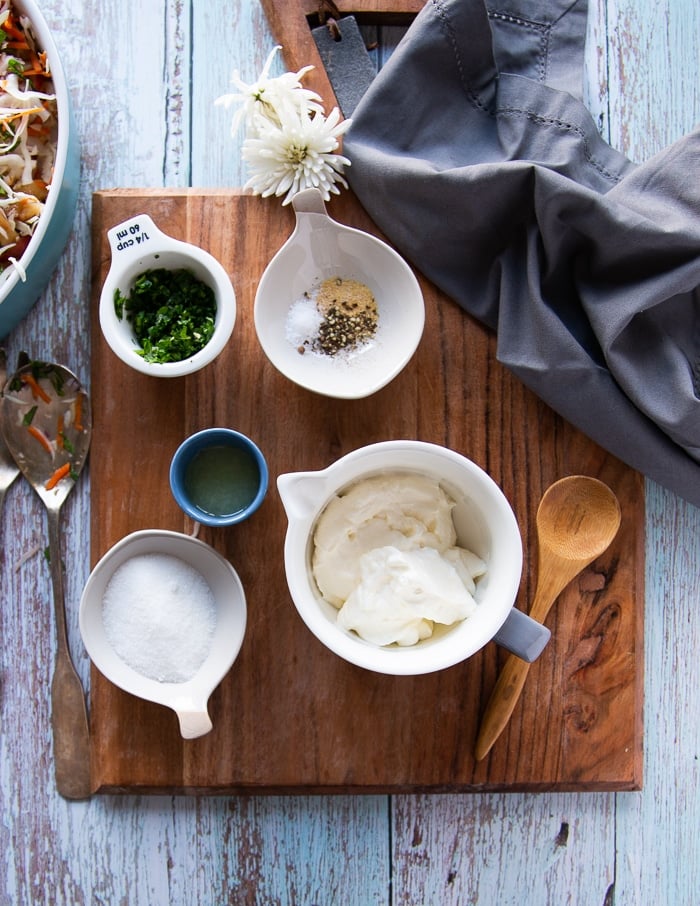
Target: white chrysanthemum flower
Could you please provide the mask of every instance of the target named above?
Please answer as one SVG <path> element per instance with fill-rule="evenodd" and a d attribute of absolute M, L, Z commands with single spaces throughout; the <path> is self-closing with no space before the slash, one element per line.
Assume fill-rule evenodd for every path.
<path fill-rule="evenodd" d="M 347 189 L 347 184 L 342 175 L 343 168 L 351 162 L 341 155 L 334 153 L 339 147 L 339 138 L 351 124 L 351 120 L 340 121 L 340 112 L 336 107 L 326 119 L 322 113 L 296 110 L 288 107 L 280 111 L 280 124 L 268 121 L 259 124 L 259 134 L 244 141 L 242 155 L 252 173 L 245 186 L 263 197 L 286 195 L 282 203 L 287 205 L 296 193 L 311 187 L 319 189 L 325 201 L 329 200 L 331 193 L 339 195 L 338 182 Z"/>
<path fill-rule="evenodd" d="M 266 122 L 280 125 L 280 111 L 291 108 L 295 110 L 322 113 L 321 98 L 317 93 L 302 87 L 301 80 L 306 73 L 312 70 L 313 66 L 305 66 L 296 73 L 285 72 L 281 75 L 270 78 L 269 73 L 274 59 L 281 46 L 277 44 L 268 56 L 261 74 L 255 82 L 249 84 L 243 81 L 237 70 L 233 74 L 231 80 L 239 92 L 223 95 L 215 100 L 215 104 L 228 108 L 235 103 L 242 104 L 234 115 L 231 127 L 232 134 L 236 135 L 242 123 L 244 123 L 248 137 L 255 137 Z"/>

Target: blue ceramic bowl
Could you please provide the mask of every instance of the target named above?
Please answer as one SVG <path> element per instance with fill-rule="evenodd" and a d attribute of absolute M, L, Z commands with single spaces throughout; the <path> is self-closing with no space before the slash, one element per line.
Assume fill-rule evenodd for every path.
<path fill-rule="evenodd" d="M 80 152 L 77 132 L 74 124 L 66 78 L 49 28 L 34 0 L 16 0 L 16 8 L 29 17 L 38 41 L 47 54 L 51 68 L 58 108 L 58 136 L 53 180 L 45 206 L 33 236 L 19 262 L 26 279 L 22 279 L 17 268 L 7 268 L 0 276 L 0 339 L 8 334 L 28 312 L 45 288 L 62 253 L 72 228 L 78 197 L 80 169 Z"/>
<path fill-rule="evenodd" d="M 244 435 L 234 430 L 225 428 L 210 428 L 191 435 L 179 446 L 172 459 L 170 469 L 170 485 L 174 498 L 183 511 L 197 522 L 211 526 L 228 526 L 241 522 L 251 516 L 260 506 L 266 494 L 268 485 L 268 469 L 264 456 L 254 442 Z"/>

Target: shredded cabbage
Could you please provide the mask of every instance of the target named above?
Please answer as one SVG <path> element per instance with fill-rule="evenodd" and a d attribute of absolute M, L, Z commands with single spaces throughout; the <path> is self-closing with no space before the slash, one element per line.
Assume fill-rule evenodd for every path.
<path fill-rule="evenodd" d="M 16 12 L 10 0 L 0 0 L 0 273 L 9 266 L 15 266 L 22 280 L 27 277 L 19 261 L 35 230 L 43 211 L 51 182 L 56 154 L 57 120 L 57 107 L 47 55 L 38 45 L 29 18 Z"/>

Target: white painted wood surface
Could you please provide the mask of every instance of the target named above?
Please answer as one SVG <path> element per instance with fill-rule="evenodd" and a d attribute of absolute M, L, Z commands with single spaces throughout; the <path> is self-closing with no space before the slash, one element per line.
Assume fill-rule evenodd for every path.
<path fill-rule="evenodd" d="M 0 598 L 0 904 L 358 904 L 485 904 L 572 904 L 576 906 L 690 906 L 700 901 L 700 836 L 696 830 L 699 780 L 700 512 L 655 485 L 648 484 L 646 644 L 645 787 L 642 793 L 286 798 L 99 797 L 84 803 L 66 803 L 53 791 L 48 690 L 53 646 L 48 569 L 38 551 L 45 545 L 45 524 L 39 501 L 18 481 L 8 493 L 0 522 L 2 553 Z M 273 44 L 256 0 L 232 2 L 44 0 L 41 7 L 52 26 L 67 73 L 82 143 L 82 189 L 74 232 L 60 266 L 40 303 L 4 343 L 13 362 L 20 349 L 69 364 L 86 381 L 89 377 L 90 198 L 93 190 L 118 186 L 238 186 L 244 179 L 236 143 L 228 136 L 228 118 L 212 101 L 228 89 L 231 69 L 253 78 Z M 700 8 L 696 0 L 591 0 L 588 101 L 605 136 L 637 161 L 650 156 L 700 121 Z M 89 666 L 77 633 L 77 604 L 88 569 L 89 481 L 82 481 L 63 512 L 71 645 L 85 682 Z"/>

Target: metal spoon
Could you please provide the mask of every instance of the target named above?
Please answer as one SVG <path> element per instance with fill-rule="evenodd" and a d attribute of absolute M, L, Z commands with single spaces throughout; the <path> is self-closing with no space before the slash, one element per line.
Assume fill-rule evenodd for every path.
<path fill-rule="evenodd" d="M 19 469 L 16 464 L 9 451 L 1 434 L 0 435 L 0 511 L 1 511 L 6 491 L 11 485 L 19 473 Z M 4 386 L 6 379 L 6 354 L 4 348 L 0 348 L 0 389 Z"/>
<path fill-rule="evenodd" d="M 536 518 L 538 542 L 538 578 L 536 591 L 530 612 L 532 618 L 543 624 L 556 599 L 573 578 L 607 549 L 617 533 L 622 518 L 619 503 L 614 494 L 602 481 L 586 476 L 570 476 L 555 483 L 546 491 L 540 503 Z M 502 670 L 483 716 L 475 750 L 477 761 L 484 758 L 507 724 L 522 691 L 530 664 L 510 654 Z"/>
<path fill-rule="evenodd" d="M 62 366 L 43 362 L 32 362 L 17 371 L 5 384 L 0 410 L 0 430 L 15 461 L 46 507 L 48 519 L 50 559 L 57 639 L 56 659 L 52 684 L 52 720 L 56 782 L 59 793 L 69 799 L 86 798 L 91 794 L 89 729 L 84 692 L 70 656 L 65 616 L 63 572 L 59 527 L 60 508 L 72 489 L 85 462 L 91 438 L 91 418 L 87 396 L 75 375 Z"/>

